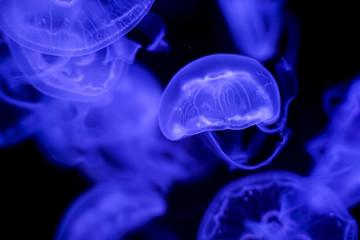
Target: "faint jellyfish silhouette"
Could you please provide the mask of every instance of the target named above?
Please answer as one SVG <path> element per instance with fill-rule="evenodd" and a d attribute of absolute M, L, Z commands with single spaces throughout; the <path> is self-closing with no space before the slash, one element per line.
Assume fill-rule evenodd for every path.
<path fill-rule="evenodd" d="M 220 239 L 239 239 L 243 240 L 268 239 L 297 239 L 301 240 L 320 239 L 357 239 L 357 224 L 333 192 L 325 186 L 315 182 L 310 178 L 305 178 L 286 171 L 270 171 L 250 175 L 232 182 L 221 189 L 209 205 L 204 215 L 198 231 L 197 240 Z"/>
<path fill-rule="evenodd" d="M 324 107 L 328 113 L 330 118 L 330 122 L 325 130 L 307 143 L 307 150 L 314 159 L 314 167 L 311 174 L 313 177 L 325 183 L 337 192 L 346 206 L 351 207 L 360 202 L 360 197 L 358 193 L 360 189 L 360 178 L 358 172 L 360 168 L 360 138 L 357 131 L 360 130 L 360 81 L 358 77 L 351 85 L 346 92 L 342 85 L 337 89 L 331 87 L 325 95 L 325 103 Z M 326 103 L 326 101 L 332 101 L 331 98 L 335 96 L 340 99 L 334 108 L 334 103 Z"/>
<path fill-rule="evenodd" d="M 232 35 L 237 48 L 244 54 L 254 58 L 260 61 L 267 61 L 274 57 L 277 51 L 277 47 L 283 28 L 283 10 L 286 0 L 232 0 L 224 1 L 218 0 L 218 4 L 226 21 Z"/>
<path fill-rule="evenodd" d="M 91 0 L 75 0 L 71 1 L 57 0 L 39 0 L 35 1 L 31 0 L 0 0 L 2 10 L 0 14 L 0 27 L 5 33 L 9 37 L 19 44 L 25 47 L 38 52 L 60 56 L 77 56 L 92 53 L 105 47 L 117 41 L 138 24 L 147 13 L 153 4 L 153 0 L 120 0 L 116 1 L 112 0 L 101 1 Z"/>
<path fill-rule="evenodd" d="M 95 182 L 105 181 L 115 177 L 124 171 L 137 172 L 158 186 L 165 192 L 175 181 L 197 177 L 206 174 L 210 164 L 204 165 L 187 151 L 183 144 L 170 142 L 162 136 L 158 128 L 157 116 L 159 103 L 161 95 L 161 87 L 156 77 L 147 69 L 143 66 L 136 63 L 129 66 L 129 70 L 123 79 L 112 92 L 99 101 L 87 103 L 79 102 L 73 102 L 55 101 L 43 117 L 43 127 L 38 133 L 37 138 L 40 148 L 47 158 L 61 165 L 69 167 L 78 167 L 86 177 Z"/>
<path fill-rule="evenodd" d="M 0 63 L 0 110 L 3 114 L 0 118 L 0 148 L 17 144 L 30 136 L 41 127 L 41 118 L 39 114 L 42 110 L 49 100 L 46 97 L 39 93 L 30 85 L 23 84 L 23 74 L 18 69 L 16 65 L 9 56 Z"/>
<path fill-rule="evenodd" d="M 137 176 L 133 175 L 132 178 L 128 177 L 121 179 L 116 179 L 96 185 L 75 200 L 64 215 L 58 228 L 55 238 L 59 240 L 101 239 L 122 239 L 128 234 L 155 218 L 164 214 L 166 210 L 166 203 L 161 193 L 157 192 L 152 185 L 138 179 L 133 180 Z"/>
<path fill-rule="evenodd" d="M 152 131 L 148 128 L 156 122 L 157 110 L 157 105 L 162 92 L 159 84 L 154 76 L 136 64 L 131 65 L 122 82 L 116 85 L 113 91 L 97 101 L 91 102 L 85 102 L 53 101 L 47 112 L 43 117 L 44 121 L 44 126 L 38 134 L 38 138 L 40 147 L 48 158 L 62 165 L 69 166 L 74 166 L 84 162 L 88 165 L 96 165 L 103 162 L 100 146 L 106 145 L 116 142 L 130 141 L 138 136 L 148 135 L 147 133 Z"/>
<path fill-rule="evenodd" d="M 188 64 L 177 72 L 172 78 L 163 93 L 159 110 L 159 122 L 160 128 L 165 137 L 171 140 L 177 140 L 201 133 L 206 143 L 210 145 L 212 150 L 216 153 L 231 166 L 243 169 L 255 169 L 270 163 L 286 144 L 290 132 L 286 127 L 287 108 L 294 95 L 290 95 L 281 101 L 278 85 L 270 72 L 257 61 L 248 57 L 234 54 L 212 54 L 198 59 Z M 279 133 L 281 139 L 269 158 L 258 164 L 250 166 L 249 157 L 259 150 L 259 145 L 263 142 L 257 133 L 246 150 L 242 147 L 234 154 L 224 152 L 220 140 L 214 131 L 225 130 L 242 130 L 256 125 L 259 129 L 258 133 Z M 284 64 L 280 63 L 279 71 L 281 78 L 287 78 L 287 71 Z M 274 128 L 268 127 L 276 124 Z"/>
<path fill-rule="evenodd" d="M 23 47 L 9 39 L 8 44 L 15 60 L 19 67 L 24 73 L 25 77 L 24 80 L 46 95 L 62 99 L 78 101 L 84 101 L 95 100 L 101 97 L 110 91 L 123 74 L 128 64 L 133 62 L 140 45 L 126 38 L 123 38 L 108 46 L 94 53 L 75 57 L 60 57 L 52 55 L 42 54 Z"/>

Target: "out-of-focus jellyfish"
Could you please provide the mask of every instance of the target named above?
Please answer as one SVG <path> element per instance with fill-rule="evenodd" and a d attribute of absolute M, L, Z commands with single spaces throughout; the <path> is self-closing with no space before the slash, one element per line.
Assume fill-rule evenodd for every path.
<path fill-rule="evenodd" d="M 155 76 L 145 68 L 135 63 L 129 67 L 128 71 L 122 82 L 118 84 L 112 92 L 99 101 L 88 103 L 55 101 L 43 117 L 43 127 L 38 133 L 37 137 L 40 147 L 48 158 L 62 165 L 79 167 L 84 174 L 95 182 L 108 180 L 115 177 L 123 171 L 131 171 L 139 173 L 150 181 L 154 182 L 165 191 L 177 180 L 185 180 L 194 176 L 201 176 L 211 163 L 211 158 L 206 165 L 202 165 L 200 160 L 193 156 L 187 148 L 187 143 L 178 143 L 170 142 L 162 136 L 158 128 L 157 115 L 158 105 L 161 95 L 161 87 Z"/>
<path fill-rule="evenodd" d="M 254 58 L 262 62 L 272 60 L 281 56 L 296 69 L 297 64 L 297 60 L 300 42 L 300 25 L 295 15 L 284 7 L 286 0 L 230 0 L 224 1 L 218 0 L 218 4 L 226 21 L 234 42 L 237 48 L 241 53 Z"/>
<path fill-rule="evenodd" d="M 286 0 L 225 0 L 227 1 L 218 0 L 218 4 L 226 21 L 237 47 L 242 53 L 263 62 L 272 59 L 277 51 L 278 42 L 280 38 L 283 28 L 283 10 Z"/>
<path fill-rule="evenodd" d="M 122 38 L 105 48 L 93 53 L 76 57 L 60 57 L 52 55 L 43 54 L 23 47 L 9 39 L 8 43 L 14 59 L 24 74 L 23 81 L 32 85 L 41 92 L 47 95 L 61 99 L 81 101 L 95 100 L 108 93 L 121 78 L 126 70 L 127 64 L 132 63 L 138 50 L 140 45 L 126 38 Z"/>
<path fill-rule="evenodd" d="M 9 56 L 0 63 L 0 111 L 3 113 L 0 118 L 0 148 L 16 144 L 22 141 L 41 128 L 41 118 L 39 113 L 43 111 L 46 104 L 49 100 L 29 85 L 23 84 L 23 74 L 18 69 L 16 65 Z"/>
<path fill-rule="evenodd" d="M 103 1 L 89 0 L 39 0 L 35 1 L 31 0 L 1 0 L 0 3 L 2 10 L 0 14 L 0 29 L 4 31 L 6 35 L 22 46 L 42 53 L 60 56 L 77 56 L 92 53 L 105 47 L 115 42 L 137 25 L 150 9 L 154 0 L 107 0 Z"/>
<path fill-rule="evenodd" d="M 307 149 L 314 160 L 314 167 L 311 174 L 313 177 L 325 183 L 337 192 L 347 207 L 352 207 L 360 202 L 360 196 L 358 193 L 360 190 L 360 178 L 359 174 L 360 168 L 360 137 L 358 133 L 360 130 L 360 82 L 359 77 L 350 87 L 348 91 L 339 90 L 335 95 L 342 93 L 341 99 L 344 99 L 335 107 L 330 107 L 331 103 L 325 103 L 330 118 L 330 122 L 325 131 L 307 143 Z M 326 101 L 332 101 L 329 97 L 330 94 L 334 96 L 334 89 L 331 88 L 326 96 Z"/>
<path fill-rule="evenodd" d="M 340 239 L 353 240 L 357 239 L 357 226 L 355 221 L 350 215 L 334 193 L 325 186 L 313 181 L 309 178 L 305 178 L 289 172 L 281 171 L 269 171 L 269 172 L 253 174 L 235 181 L 222 188 L 209 205 L 204 215 L 198 231 L 198 240 L 219 239 L 239 239 L 243 240 L 268 239 L 274 240 L 285 239 L 297 239 L 301 240 L 320 239 Z"/>
<path fill-rule="evenodd" d="M 251 58 L 235 54 L 212 54 L 198 59 L 188 64 L 178 71 L 172 78 L 163 93 L 159 111 L 159 122 L 160 128 L 165 137 L 171 140 L 177 140 L 201 133 L 204 138 L 214 151 L 231 166 L 243 169 L 255 169 L 270 163 L 286 144 L 289 132 L 285 126 L 287 111 L 282 111 L 282 104 L 287 107 L 292 96 L 281 100 L 278 86 L 272 74 L 257 61 Z M 228 130 L 242 130 L 256 125 L 262 133 L 280 133 L 281 139 L 275 149 L 267 159 L 256 165 L 249 165 L 249 159 L 254 152 L 259 150 L 259 145 L 263 141 L 255 139 L 260 135 L 256 135 L 246 150 L 244 146 L 234 153 L 224 151 L 215 131 Z M 283 79 L 286 75 L 287 69 L 283 68 L 280 72 Z M 274 128 L 268 127 L 276 124 Z"/>
<path fill-rule="evenodd" d="M 155 218 L 164 214 L 166 210 L 166 203 L 163 196 L 158 192 L 149 184 L 139 180 L 134 180 L 128 177 L 120 180 L 116 179 L 112 181 L 99 184 L 94 187 L 83 194 L 74 201 L 65 214 L 58 228 L 55 239 L 60 240 L 75 240 L 86 239 L 90 240 L 107 239 L 111 240 L 122 239 L 128 234 Z"/>

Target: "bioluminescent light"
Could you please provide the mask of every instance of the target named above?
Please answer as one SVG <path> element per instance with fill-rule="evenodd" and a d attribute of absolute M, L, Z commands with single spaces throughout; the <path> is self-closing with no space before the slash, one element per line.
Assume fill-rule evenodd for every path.
<path fill-rule="evenodd" d="M 270 171 L 262 173 L 252 174 L 234 181 L 223 187 L 208 206 L 198 231 L 198 240 L 219 239 L 239 239 L 243 240 L 258 239 L 300 239 L 304 240 L 313 239 L 357 239 L 357 226 L 355 221 L 350 215 L 334 193 L 325 186 L 311 180 L 289 172 L 281 171 Z"/>
<path fill-rule="evenodd" d="M 176 140 L 202 133 L 208 140 L 220 157 L 233 166 L 245 169 L 254 169 L 269 163 L 270 161 L 286 143 L 287 133 L 283 132 L 284 124 L 276 129 L 271 130 L 267 126 L 275 124 L 284 120 L 281 108 L 281 100 L 278 86 L 272 74 L 256 60 L 241 55 L 231 54 L 213 54 L 198 59 L 186 65 L 173 76 L 163 93 L 160 105 L 159 116 L 159 125 L 164 136 L 171 140 Z M 225 130 L 242 130 L 252 126 L 256 126 L 265 133 L 278 132 L 284 135 L 283 140 L 277 147 L 269 159 L 255 166 L 247 165 L 248 157 L 233 157 L 225 153 L 214 135 L 214 131 Z"/>
<path fill-rule="evenodd" d="M 158 192 L 149 184 L 140 180 L 136 180 L 133 174 L 133 179 L 128 177 L 123 179 L 117 179 L 97 185 L 80 196 L 75 200 L 64 215 L 56 234 L 55 239 L 60 240 L 74 240 L 87 239 L 91 240 L 106 239 L 121 239 L 127 234 L 156 217 L 163 215 L 166 210 L 166 203 L 163 196 Z"/>
<path fill-rule="evenodd" d="M 147 13 L 152 6 L 153 0 L 122 0 L 118 1 L 110 0 L 103 1 L 89 0 L 75 0 L 71 1 L 57 0 L 0 0 L 2 10 L 0 14 L 0 28 L 9 37 L 19 44 L 25 47 L 41 53 L 60 56 L 77 56 L 92 53 L 105 47 L 118 40 L 138 24 Z"/>

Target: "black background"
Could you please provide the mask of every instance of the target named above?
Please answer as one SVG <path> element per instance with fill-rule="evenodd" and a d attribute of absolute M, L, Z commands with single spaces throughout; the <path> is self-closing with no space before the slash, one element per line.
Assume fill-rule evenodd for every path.
<path fill-rule="evenodd" d="M 286 7 L 297 15 L 301 24 L 301 42 L 297 74 L 299 83 L 299 94 L 291 106 L 289 117 L 289 125 L 293 130 L 293 134 L 286 148 L 268 169 L 287 169 L 305 176 L 311 167 L 311 159 L 304 150 L 304 144 L 324 128 L 328 120 L 322 109 L 322 94 L 327 87 L 350 79 L 360 72 L 360 65 L 358 59 L 360 48 L 358 9 L 355 1 L 294 1 L 289 0 Z M 2 186 L 2 236 L 13 236 L 8 239 L 51 239 L 62 214 L 75 197 L 92 185 L 73 169 L 66 169 L 53 165 L 42 157 L 31 139 L 16 146 L 0 150 Z M 160 0 L 155 2 L 151 11 L 162 17 L 167 27 L 166 39 L 172 48 L 169 54 L 155 54 L 140 50 L 138 60 L 149 67 L 157 75 L 164 86 L 176 71 L 188 62 L 207 54 L 225 52 L 236 52 L 215 0 L 182 1 L 178 0 L 171 1 L 171 11 L 167 10 L 165 6 L 170 1 Z M 248 174 L 247 172 L 236 172 L 228 173 L 224 166 L 211 176 L 201 181 L 189 184 L 180 184 L 175 186 L 168 196 L 169 212 L 165 217 L 145 227 L 133 235 L 132 239 L 156 239 L 165 239 L 151 231 L 162 224 L 169 228 L 179 239 L 194 239 L 202 215 L 213 195 L 227 182 L 240 176 Z M 350 212 L 356 217 L 360 212 L 358 207 Z"/>

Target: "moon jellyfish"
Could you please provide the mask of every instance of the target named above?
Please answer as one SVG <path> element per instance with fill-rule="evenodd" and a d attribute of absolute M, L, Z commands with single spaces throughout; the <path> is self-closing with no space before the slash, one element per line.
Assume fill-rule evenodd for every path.
<path fill-rule="evenodd" d="M 155 218 L 164 214 L 166 210 L 166 204 L 164 198 L 159 192 L 155 191 L 151 185 L 139 180 L 126 179 L 115 180 L 97 185 L 83 194 L 74 201 L 65 214 L 58 228 L 55 239 L 60 240 L 75 240 L 86 239 L 90 240 L 107 239 L 123 239 L 128 234 Z"/>
<path fill-rule="evenodd" d="M 244 169 L 255 169 L 270 163 L 286 144 L 290 132 L 285 127 L 286 115 L 282 109 L 282 104 L 287 103 L 290 98 L 281 100 L 278 85 L 270 72 L 257 61 L 248 57 L 234 54 L 212 54 L 198 59 L 188 64 L 178 71 L 172 78 L 163 93 L 159 109 L 159 122 L 160 128 L 165 137 L 171 140 L 177 140 L 201 133 L 202 137 L 215 153 L 233 167 Z M 281 139 L 269 158 L 256 165 L 249 165 L 249 158 L 254 152 L 259 150 L 259 143 L 263 143 L 260 137 L 258 140 L 259 134 L 254 136 L 247 149 L 241 148 L 240 152 L 232 153 L 224 151 L 223 145 L 215 131 L 234 130 L 243 130 L 252 126 L 257 126 L 261 133 L 279 133 Z M 272 124 L 277 126 L 271 129 Z M 281 77 L 287 75 L 282 73 Z"/>
<path fill-rule="evenodd" d="M 19 44 L 25 47 L 38 52 L 52 55 L 72 57 L 92 53 L 105 47 L 113 43 L 122 37 L 139 23 L 152 6 L 153 0 L 108 0 L 102 1 L 88 0 L 2 0 L 0 2 L 2 9 L 0 16 L 0 27 L 5 33 L 9 37 Z"/>
<path fill-rule="evenodd" d="M 301 240 L 320 239 L 340 239 L 353 240 L 357 239 L 357 226 L 355 221 L 350 215 L 334 193 L 324 186 L 315 182 L 310 178 L 305 178 L 289 172 L 281 171 L 270 171 L 250 175 L 232 182 L 221 189 L 210 203 L 204 215 L 198 231 L 197 240 L 220 239 L 238 239 L 242 240 L 269 239 L 277 240 L 282 239 L 297 239 Z"/>
<path fill-rule="evenodd" d="M 126 38 L 123 38 L 108 46 L 94 53 L 76 57 L 60 57 L 52 55 L 42 54 L 20 46 L 12 40 L 7 40 L 14 59 L 24 74 L 24 83 L 28 83 L 32 85 L 41 92 L 52 97 L 69 100 L 84 101 L 97 99 L 109 92 L 121 77 L 125 71 L 127 64 L 133 62 L 140 45 Z"/>
<path fill-rule="evenodd" d="M 338 193 L 346 206 L 351 207 L 360 202 L 360 196 L 358 193 L 360 189 L 360 179 L 359 175 L 360 167 L 360 138 L 358 134 L 360 127 L 360 81 L 358 77 L 350 87 L 348 91 L 341 91 L 343 95 L 340 97 L 344 100 L 338 104 L 337 108 L 333 109 L 330 118 L 330 122 L 325 131 L 318 136 L 308 142 L 307 147 L 308 151 L 314 159 L 314 168 L 311 175 L 319 181 L 324 182 Z M 331 93 L 324 95 L 326 96 L 333 95 L 333 89 L 329 89 Z M 331 103 L 328 103 L 326 105 L 329 111 Z"/>
<path fill-rule="evenodd" d="M 230 0 L 224 1 L 218 0 L 218 4 L 226 21 L 232 35 L 237 48 L 244 54 L 254 58 L 260 61 L 267 61 L 274 57 L 277 51 L 277 44 L 280 38 L 283 28 L 283 10 L 286 0 L 278 0 L 274 1 L 270 0 Z"/>

